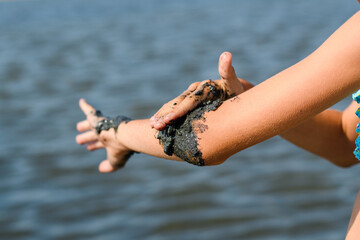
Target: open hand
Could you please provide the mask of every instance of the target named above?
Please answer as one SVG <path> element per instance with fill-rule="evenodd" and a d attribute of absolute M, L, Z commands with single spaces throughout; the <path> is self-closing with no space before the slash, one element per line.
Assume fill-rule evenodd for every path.
<path fill-rule="evenodd" d="M 219 59 L 219 64 L 218 68 L 221 79 L 215 80 L 216 81 L 207 80 L 200 82 L 196 82 L 190 85 L 188 89 L 176 98 L 163 105 L 159 111 L 150 119 L 150 126 L 158 130 L 164 129 L 166 125 L 183 116 L 198 106 L 202 102 L 212 101 L 218 99 L 225 100 L 235 96 L 245 91 L 251 84 L 242 79 L 237 78 L 235 71 L 232 65 L 232 54 L 229 52 L 223 52 Z M 214 88 L 216 88 L 220 94 L 215 95 L 211 93 Z"/>
<path fill-rule="evenodd" d="M 107 159 L 101 162 L 99 166 L 99 171 L 103 173 L 112 172 L 123 167 L 127 161 L 134 152 L 128 149 L 120 142 L 116 136 L 116 132 L 114 128 L 110 128 L 106 130 L 99 131 L 98 127 L 102 120 L 107 119 L 106 117 L 102 116 L 100 112 L 95 110 L 91 105 L 87 103 L 84 99 L 80 99 L 79 105 L 86 117 L 86 120 L 81 121 L 77 123 L 77 130 L 82 133 L 76 136 L 76 142 L 79 144 L 86 144 L 88 150 L 92 151 L 95 150 L 105 148 L 107 153 Z"/>

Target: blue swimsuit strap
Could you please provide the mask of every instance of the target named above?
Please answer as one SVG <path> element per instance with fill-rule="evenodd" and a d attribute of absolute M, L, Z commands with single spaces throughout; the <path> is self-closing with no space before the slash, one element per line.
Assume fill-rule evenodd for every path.
<path fill-rule="evenodd" d="M 355 142 L 356 146 L 355 151 L 354 149 L 354 154 L 356 158 L 360 161 L 360 135 L 357 138 Z M 355 102 L 360 103 L 360 91 L 359 89 L 356 93 L 352 94 L 352 97 Z M 357 133 L 360 134 L 360 125 L 360 121 L 357 125 L 356 130 Z M 360 118 L 360 108 L 358 108 L 355 114 Z"/>

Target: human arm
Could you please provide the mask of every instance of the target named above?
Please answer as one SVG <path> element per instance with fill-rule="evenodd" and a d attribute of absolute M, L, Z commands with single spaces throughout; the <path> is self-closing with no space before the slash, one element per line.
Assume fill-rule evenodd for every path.
<path fill-rule="evenodd" d="M 290 142 L 310 152 L 325 158 L 337 165 L 343 167 L 348 167 L 358 162 L 353 153 L 355 146 L 355 140 L 357 136 L 355 131 L 355 127 L 359 119 L 354 113 L 358 107 L 357 102 L 353 102 L 344 112 L 328 109 L 306 120 L 297 126 L 282 133 L 281 136 Z M 192 110 L 199 104 L 199 100 L 188 95 L 183 99 L 181 94 L 180 96 L 166 104 L 157 112 L 151 120 L 151 125 L 159 130 L 163 129 L 165 125 Z M 230 53 L 223 53 L 219 60 L 219 73 L 222 79 L 216 80 L 218 83 L 222 81 L 233 82 L 237 81 L 241 84 L 226 85 L 227 88 L 234 88 L 244 86 L 241 90 L 248 90 L 254 86 L 250 83 L 237 77 L 231 64 L 232 56 Z M 196 83 L 197 87 L 195 91 L 202 88 L 201 83 Z M 158 121 L 163 119 L 166 120 L 159 123 L 155 122 L 156 117 Z M 194 84 L 192 84 L 187 91 L 193 88 Z M 174 102 L 178 102 L 176 106 L 172 106 Z M 232 93 L 237 91 L 232 89 Z M 171 118 L 166 117 L 168 114 Z"/>
<path fill-rule="evenodd" d="M 352 153 L 355 147 L 354 141 L 356 137 L 355 128 L 356 124 L 359 120 L 354 113 L 358 106 L 354 101 L 344 112 L 341 112 L 329 109 L 322 112 L 308 119 L 292 129 L 281 134 L 282 137 L 300 147 L 308 151 L 323 157 L 329 160 L 335 164 L 344 167 L 350 166 L 358 162 Z M 167 112 L 173 118 L 164 117 L 166 124 L 175 118 L 184 114 L 183 109 L 191 109 L 195 106 L 192 103 L 193 99 L 188 99 L 188 101 L 183 101 L 182 104 L 187 106 L 176 106 L 173 110 L 166 106 L 169 110 L 158 111 L 157 115 Z M 221 76 L 224 75 L 224 69 L 230 69 L 226 72 L 231 72 L 231 60 L 228 62 L 219 63 L 219 71 Z M 338 43 L 335 49 L 339 49 L 342 51 L 343 44 L 349 41 L 343 42 L 341 38 L 337 36 L 337 40 L 332 43 L 334 47 Z M 328 46 L 323 46 L 323 52 L 317 55 L 325 59 L 327 56 L 324 52 Z M 338 83 L 341 88 L 342 75 L 340 71 L 338 71 L 339 75 Z M 159 129 L 164 125 L 160 123 L 152 123 L 152 125 Z M 344 67 L 339 70 L 344 70 L 349 66 L 343 66 L 346 64 L 338 65 L 333 68 L 339 68 Z M 346 30 L 342 31 L 350 33 L 350 23 Z M 230 79 L 236 79 L 235 71 Z M 341 63 L 341 59 L 337 59 L 334 63 Z M 356 40 L 356 36 L 352 36 L 352 40 Z M 351 47 L 347 50 L 351 55 Z M 339 51 L 335 54 L 346 53 Z M 278 89 L 276 85 L 274 89 Z M 321 60 L 320 64 L 324 63 Z M 353 49 L 356 51 L 356 47 Z"/>
<path fill-rule="evenodd" d="M 235 153 L 278 134 L 282 133 L 298 125 L 305 120 L 323 111 L 350 94 L 360 87 L 360 41 L 360 13 L 357 13 L 325 42 L 322 46 L 309 56 L 300 62 L 236 97 L 238 98 L 226 101 L 215 111 L 211 111 L 204 114 L 207 130 L 202 132 L 194 121 L 194 130 L 197 134 L 198 145 L 206 166 L 221 163 Z M 179 158 L 165 155 L 155 136 L 157 132 L 149 126 L 147 120 L 140 120 L 119 126 L 117 133 L 119 142 L 131 150 L 147 153 L 151 155 L 179 160 Z M 135 130 L 137 134 L 131 134 Z"/>
<path fill-rule="evenodd" d="M 237 77 L 234 69 L 232 65 L 232 54 L 229 52 L 225 52 L 220 55 L 219 60 L 218 68 L 220 79 L 214 80 L 205 80 L 201 82 L 193 82 L 181 95 L 166 103 L 150 118 L 150 126 L 158 130 L 162 130 L 167 125 L 187 114 L 189 112 L 194 109 L 201 103 L 209 101 L 213 101 L 220 97 L 223 101 L 238 95 L 248 90 L 254 86 L 253 84 L 243 79 Z M 208 94 L 208 87 L 209 83 L 216 87 L 220 93 L 218 97 L 211 94 Z"/>
<path fill-rule="evenodd" d="M 107 154 L 106 159 L 101 162 L 99 166 L 99 172 L 106 173 L 112 172 L 124 167 L 127 161 L 133 153 L 138 152 L 146 153 L 157 157 L 166 158 L 174 160 L 181 160 L 175 156 L 169 156 L 165 154 L 162 147 L 156 139 L 156 131 L 148 126 L 148 120 L 140 120 L 124 121 L 105 129 L 98 128 L 103 120 L 109 120 L 109 118 L 102 116 L 102 114 L 91 105 L 87 103 L 84 99 L 80 99 L 79 104 L 80 107 L 87 119 L 77 123 L 76 128 L 81 133 L 76 136 L 76 142 L 82 145 L 86 145 L 87 149 L 91 151 L 101 149 L 105 149 Z"/>
<path fill-rule="evenodd" d="M 316 51 L 300 62 L 238 96 L 239 100 L 235 102 L 227 101 L 216 112 L 221 118 L 217 120 L 229 124 L 229 121 L 237 122 L 239 126 L 233 126 L 231 136 L 226 138 L 226 145 L 231 147 L 223 154 L 228 156 L 247 147 L 299 125 L 303 121 L 319 113 L 350 94 L 359 88 L 360 44 L 360 28 L 360 14 L 357 13 L 335 33 Z M 205 135 L 216 130 L 219 134 L 227 131 L 221 124 L 217 129 L 212 128 L 198 137 L 202 139 L 202 143 L 215 151 L 219 151 L 208 139 Z M 210 127 L 210 121 L 215 113 L 211 112 L 207 114 Z M 236 112 L 231 112 L 235 109 L 240 109 Z M 231 115 L 231 120 L 225 117 Z M 214 131 L 213 136 L 217 136 Z"/>
<path fill-rule="evenodd" d="M 344 112 L 331 109 L 327 109 L 320 113 L 304 121 L 297 126 L 280 134 L 281 137 L 303 149 L 322 157 L 328 160 L 334 164 L 341 167 L 348 167 L 358 163 L 359 162 L 352 153 L 355 148 L 355 140 L 358 135 L 355 131 L 356 126 L 360 119 L 354 114 L 359 106 L 356 102 L 352 102 Z M 171 108 L 171 105 L 164 105 L 163 110 L 158 112 L 158 114 L 171 113 L 176 113 L 171 116 L 182 116 L 183 112 L 189 109 L 189 111 L 196 107 L 198 103 L 193 100 L 195 99 L 187 99 L 190 100 L 186 102 L 182 101 L 183 105 L 181 109 Z M 163 128 L 164 123 L 156 124 L 156 128 L 159 130 Z M 252 87 L 250 82 L 245 82 L 249 90 Z M 152 126 L 155 126 L 153 118 L 151 121 Z M 240 82 L 245 80 L 239 79 Z M 222 79 L 217 81 L 223 81 L 223 77 Z"/>
<path fill-rule="evenodd" d="M 360 106 L 355 102 L 352 102 L 345 111 L 341 112 L 333 109 L 328 109 L 320 113 L 313 117 L 306 120 L 297 126 L 281 134 L 281 137 L 298 146 L 308 151 L 326 159 L 338 166 L 343 167 L 348 167 L 358 163 L 359 162 L 355 157 L 353 153 L 355 146 L 355 141 L 358 135 L 355 131 L 356 126 L 360 119 L 355 114 L 356 109 Z"/>

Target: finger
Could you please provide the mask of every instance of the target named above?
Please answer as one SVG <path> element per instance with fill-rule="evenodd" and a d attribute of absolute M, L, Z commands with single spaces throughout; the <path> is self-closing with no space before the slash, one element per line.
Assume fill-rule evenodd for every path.
<path fill-rule="evenodd" d="M 204 81 L 198 84 L 196 89 L 189 95 L 184 99 L 183 99 L 181 103 L 176 106 L 177 107 L 173 109 L 161 118 L 156 121 L 154 125 L 154 128 L 158 130 L 163 130 L 166 126 L 166 125 L 171 123 L 177 119 L 185 115 L 190 111 L 194 109 L 201 103 L 213 98 L 213 96 L 211 93 L 209 86 L 214 84 L 215 83 L 210 80 L 204 80 Z"/>
<path fill-rule="evenodd" d="M 230 95 L 236 95 L 241 93 L 245 90 L 244 89 L 238 78 L 232 65 L 232 54 L 229 52 L 225 52 L 220 56 L 219 61 L 219 68 L 218 66 L 219 73 L 223 82 L 222 81 L 223 86 L 222 86 L 226 93 Z"/>
<path fill-rule="evenodd" d="M 214 100 L 219 97 L 214 89 L 219 89 L 220 91 L 218 83 L 217 85 L 214 81 L 208 80 L 204 80 L 192 94 L 182 101 L 180 105 L 173 111 L 165 116 L 163 120 L 164 124 L 168 124 L 177 119 L 183 116 L 189 112 L 194 109 L 201 103 L 205 102 L 209 100 Z"/>
<path fill-rule="evenodd" d="M 154 128 L 158 130 L 163 130 L 166 126 L 168 124 L 185 115 L 190 111 L 192 110 L 207 97 L 207 94 L 204 94 L 200 96 L 191 95 L 183 100 L 181 104 L 174 110 L 166 115 L 165 116 L 164 118 L 160 119 L 155 123 Z"/>
<path fill-rule="evenodd" d="M 237 77 L 234 69 L 232 65 L 232 54 L 229 52 L 225 52 L 223 53 L 222 53 L 219 59 L 219 68 L 218 66 L 219 73 L 222 79 L 226 81 L 230 81 L 237 80 Z"/>
<path fill-rule="evenodd" d="M 182 94 L 170 101 L 163 105 L 150 119 L 150 123 L 151 127 L 154 127 L 156 123 L 156 122 L 161 121 L 163 117 L 173 111 L 176 111 L 176 109 L 182 102 L 185 99 L 192 93 L 197 90 L 197 88 L 200 84 L 200 82 L 195 82 L 190 85 L 187 90 L 185 90 Z"/>
<path fill-rule="evenodd" d="M 159 130 L 164 128 L 166 125 L 164 121 L 164 116 L 165 116 L 171 112 L 176 110 L 179 105 L 186 97 L 185 95 L 181 95 L 179 96 L 173 100 L 163 105 L 162 107 L 150 120 L 151 127 Z"/>
<path fill-rule="evenodd" d="M 80 107 L 83 112 L 86 116 L 88 121 L 92 128 L 94 128 L 100 119 L 103 119 L 95 114 L 96 113 L 96 109 L 91 105 L 86 102 L 85 99 L 80 99 L 79 104 Z"/>
<path fill-rule="evenodd" d="M 178 105 L 192 93 L 197 90 L 197 89 L 200 84 L 200 82 L 195 82 L 190 85 L 187 90 L 186 90 L 180 95 L 179 96 L 163 105 L 154 115 L 150 120 L 151 120 L 151 123 L 154 123 L 159 119 L 163 117 L 169 113 L 170 112 L 177 108 Z"/>
<path fill-rule="evenodd" d="M 104 173 L 108 173 L 113 172 L 117 170 L 117 168 L 113 167 L 110 162 L 109 160 L 106 160 L 102 161 L 99 165 L 98 170 L 99 168 L 99 172 Z"/>
<path fill-rule="evenodd" d="M 190 111 L 192 110 L 202 102 L 207 96 L 206 89 L 205 89 L 203 94 L 198 96 L 194 95 L 192 95 L 185 99 L 184 100 L 178 107 L 176 110 L 164 117 L 164 122 L 167 123 L 171 122 L 174 119 L 176 119 L 185 115 Z"/>
<path fill-rule="evenodd" d="M 79 132 L 83 132 L 91 129 L 90 123 L 86 120 L 80 122 L 78 122 L 76 127 Z"/>
<path fill-rule="evenodd" d="M 92 151 L 104 148 L 105 147 L 103 143 L 99 141 L 95 141 L 95 142 L 88 143 L 86 147 L 87 147 L 88 150 Z"/>
<path fill-rule="evenodd" d="M 94 133 L 96 132 L 91 131 L 87 131 L 87 132 L 80 134 L 76 136 L 76 142 L 79 144 L 84 144 L 98 140 L 98 138 L 96 134 Z"/>
<path fill-rule="evenodd" d="M 150 120 L 150 125 L 154 128 L 158 130 L 162 130 L 165 126 L 178 118 L 183 116 L 185 114 L 181 114 L 172 115 L 178 117 L 176 118 L 167 118 L 167 121 L 164 121 L 165 117 L 173 112 L 178 112 L 178 108 L 184 103 L 182 102 L 186 100 L 189 98 L 193 98 L 193 93 L 197 91 L 200 86 L 201 82 L 196 82 L 192 84 L 191 84 L 187 90 L 182 93 L 184 94 L 182 94 L 173 100 L 164 105 Z M 190 105 L 189 106 L 189 110 L 191 110 L 195 108 L 200 102 L 195 105 L 194 104 Z M 196 98 L 194 98 L 195 102 Z"/>
<path fill-rule="evenodd" d="M 155 116 L 153 116 L 149 119 L 150 123 L 150 125 L 153 129 L 156 123 L 159 119 Z"/>
<path fill-rule="evenodd" d="M 103 173 L 106 173 L 113 172 L 121 168 L 123 168 L 127 161 L 130 156 L 131 155 L 127 156 L 128 155 L 123 156 L 123 158 L 119 159 L 120 158 L 109 149 L 107 149 L 107 159 L 101 162 L 99 166 L 99 171 Z"/>
<path fill-rule="evenodd" d="M 91 115 L 89 114 L 93 115 L 95 112 L 96 111 L 94 107 L 93 107 L 89 104 L 87 103 L 85 99 L 80 99 L 79 101 L 79 105 L 81 109 L 86 116 Z"/>
<path fill-rule="evenodd" d="M 159 119 L 154 123 L 153 128 L 155 128 L 155 129 L 160 131 L 164 129 L 166 126 L 165 122 L 164 121 L 162 117 L 161 119 Z"/>

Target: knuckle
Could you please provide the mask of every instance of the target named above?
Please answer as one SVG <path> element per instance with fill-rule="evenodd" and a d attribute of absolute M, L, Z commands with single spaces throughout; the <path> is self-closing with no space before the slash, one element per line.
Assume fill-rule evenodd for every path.
<path fill-rule="evenodd" d="M 195 82 L 191 84 L 188 89 L 191 90 L 195 88 L 197 88 L 200 83 L 201 82 Z"/>
<path fill-rule="evenodd" d="M 202 86 L 204 84 L 208 84 L 212 82 L 212 80 L 208 79 L 201 82 Z"/>
<path fill-rule="evenodd" d="M 106 133 L 108 132 L 103 132 L 99 135 L 99 139 L 102 143 L 106 143 L 108 139 L 108 137 Z"/>
<path fill-rule="evenodd" d="M 159 112 L 166 108 L 167 108 L 168 104 L 169 103 L 164 103 L 166 104 L 163 104 L 159 111 Z"/>

